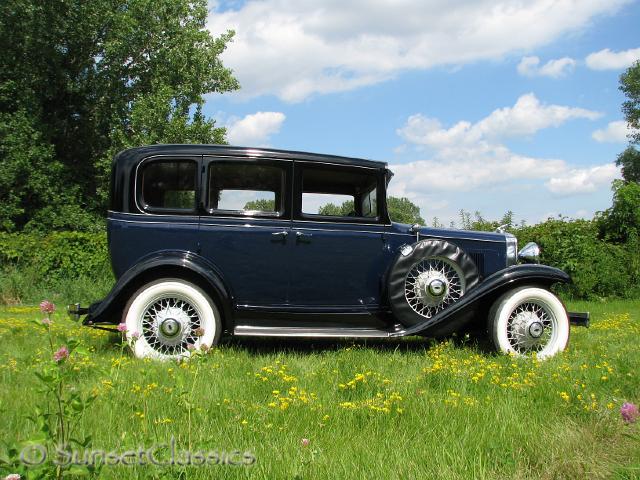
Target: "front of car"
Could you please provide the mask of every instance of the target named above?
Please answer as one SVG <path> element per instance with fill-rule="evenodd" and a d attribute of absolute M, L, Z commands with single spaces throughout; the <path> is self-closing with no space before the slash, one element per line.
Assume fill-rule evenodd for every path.
<path fill-rule="evenodd" d="M 394 314 L 407 329 L 402 334 L 444 335 L 463 330 L 475 322 L 476 329 L 487 330 L 498 350 L 519 355 L 533 353 L 541 357 L 550 356 L 564 349 L 568 341 L 570 323 L 588 325 L 588 314 L 568 313 L 563 304 L 551 290 L 553 284 L 571 282 L 567 274 L 555 268 L 538 264 L 541 249 L 532 241 L 519 251 L 517 239 L 513 234 L 502 231 L 490 232 L 432 228 L 392 223 L 392 229 L 400 234 L 405 243 L 401 244 L 388 276 L 389 303 Z"/>

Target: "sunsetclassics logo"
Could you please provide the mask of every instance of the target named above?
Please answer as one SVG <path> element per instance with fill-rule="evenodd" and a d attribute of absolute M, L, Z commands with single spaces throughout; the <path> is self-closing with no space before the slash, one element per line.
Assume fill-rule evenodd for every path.
<path fill-rule="evenodd" d="M 135 466 L 144 465 L 167 466 L 211 466 L 215 465 L 246 466 L 253 465 L 256 461 L 255 455 L 250 451 L 214 449 L 210 450 L 197 450 L 179 449 L 176 444 L 175 438 L 171 437 L 169 442 L 125 451 L 105 450 L 99 449 L 77 450 L 58 447 L 53 451 L 49 451 L 44 445 L 35 444 L 24 447 L 20 453 L 20 461 L 27 466 L 39 466 L 49 462 L 57 466 L 66 467 L 74 465 L 85 466 L 103 465 L 114 466 Z"/>

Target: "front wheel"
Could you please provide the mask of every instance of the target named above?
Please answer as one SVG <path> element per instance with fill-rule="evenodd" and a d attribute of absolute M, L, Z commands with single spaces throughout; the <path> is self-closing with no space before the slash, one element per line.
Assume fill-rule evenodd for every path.
<path fill-rule="evenodd" d="M 198 287 L 182 279 L 162 279 L 143 286 L 132 296 L 124 310 L 123 320 L 127 328 L 127 338 L 132 346 L 134 355 L 139 358 L 150 358 L 165 360 L 189 357 L 192 349 L 206 349 L 217 343 L 221 333 L 221 322 L 218 310 L 207 294 Z"/>
<path fill-rule="evenodd" d="M 562 303 L 554 294 L 547 290 L 535 287 L 522 287 L 507 292 L 495 301 L 490 311 L 488 321 L 488 328 L 495 347 L 498 351 L 523 356 L 530 354 L 536 354 L 538 358 L 544 358 L 552 356 L 564 350 L 568 344 L 569 336 L 569 322 L 566 310 Z"/>

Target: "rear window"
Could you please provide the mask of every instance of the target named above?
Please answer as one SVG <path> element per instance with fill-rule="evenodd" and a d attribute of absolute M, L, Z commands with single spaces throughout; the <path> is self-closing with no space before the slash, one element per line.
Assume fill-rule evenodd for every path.
<path fill-rule="evenodd" d="M 143 209 L 148 210 L 184 212 L 193 212 L 196 208 L 196 186 L 197 162 L 190 160 L 168 160 L 166 161 L 153 161 L 143 166 L 140 173 L 140 184 L 141 192 L 140 197 Z"/>
<path fill-rule="evenodd" d="M 216 163 L 210 164 L 208 181 L 209 209 L 211 213 L 218 212 L 249 215 L 280 215 L 283 211 L 284 170 L 278 166 L 238 162 Z"/>

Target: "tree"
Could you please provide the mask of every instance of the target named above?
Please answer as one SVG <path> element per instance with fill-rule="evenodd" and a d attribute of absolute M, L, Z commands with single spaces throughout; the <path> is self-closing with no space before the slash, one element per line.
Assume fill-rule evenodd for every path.
<path fill-rule="evenodd" d="M 640 183 L 640 151 L 636 150 L 633 146 L 629 146 L 620 154 L 618 156 L 616 160 L 616 165 L 622 167 L 622 176 L 626 182 L 633 182 Z"/>
<path fill-rule="evenodd" d="M 640 230 L 640 152 L 631 144 L 616 158 L 616 165 L 622 167 L 623 180 L 614 180 L 612 184 L 613 196 L 612 206 L 604 212 L 600 212 L 596 218 L 601 238 L 614 242 L 621 243 L 637 244 Z M 627 98 L 621 107 L 627 122 L 636 132 L 631 135 L 632 143 L 640 143 L 640 60 L 620 76 L 620 90 L 624 92 Z"/>
<path fill-rule="evenodd" d="M 270 199 L 259 199 L 247 202 L 244 207 L 244 210 L 249 210 L 265 212 L 275 212 L 275 201 Z"/>
<path fill-rule="evenodd" d="M 393 197 L 389 196 L 387 200 L 387 206 L 389 215 L 392 220 L 399 223 L 424 225 L 425 221 L 420 214 L 420 208 L 405 197 Z"/>
<path fill-rule="evenodd" d="M 470 213 L 461 208 L 459 213 L 461 229 L 465 230 L 484 231 L 496 231 L 500 228 L 505 230 L 505 231 L 514 229 L 514 213 L 509 210 L 502 216 L 500 220 L 486 220 L 479 210 L 475 212 L 473 218 Z"/>
<path fill-rule="evenodd" d="M 201 113 L 205 94 L 226 92 L 239 87 L 230 70 L 224 67 L 219 57 L 233 37 L 233 31 L 214 39 L 206 28 L 207 0 L 62 0 L 7 0 L 0 5 L 0 36 L 3 40 L 0 59 L 0 148 L 3 174 L 0 183 L 11 187 L 1 193 L 0 224 L 6 229 L 42 225 L 55 228 L 81 227 L 102 214 L 106 205 L 111 156 L 118 151 L 131 146 L 155 143 L 223 143 L 225 131 Z M 32 171 L 24 172 L 24 164 L 31 164 Z M 33 184 L 44 179 L 44 185 Z"/>
<path fill-rule="evenodd" d="M 8 231 L 12 231 L 19 224 L 25 224 L 28 220 L 28 208 L 27 201 L 35 202 L 43 207 L 53 198 L 54 194 L 48 180 L 51 176 L 55 175 L 60 166 L 53 162 L 53 149 L 43 140 L 25 111 L 21 110 L 13 113 L 0 112 L 0 157 L 1 161 L 0 176 L 0 229 Z"/>
<path fill-rule="evenodd" d="M 626 183 L 621 180 L 614 180 L 612 188 L 614 193 L 612 206 L 608 209 L 600 214 L 597 219 L 601 238 L 615 242 L 624 243 L 637 238 L 640 233 L 640 183 L 632 182 Z"/>
<path fill-rule="evenodd" d="M 354 212 L 354 200 L 347 200 L 339 206 L 332 203 L 327 204 L 319 208 L 318 214 L 322 215 L 331 216 L 348 216 Z"/>
<path fill-rule="evenodd" d="M 420 208 L 405 197 L 400 198 L 391 196 L 387 198 L 387 206 L 390 219 L 396 222 L 410 224 L 416 224 L 424 225 L 425 221 L 420 215 Z M 347 216 L 354 211 L 354 203 L 351 199 L 339 205 L 331 203 L 321 206 L 318 213 L 322 215 L 335 216 Z"/>
<path fill-rule="evenodd" d="M 626 95 L 627 99 L 622 106 L 623 113 L 628 124 L 635 130 L 631 137 L 634 143 L 640 143 L 640 61 L 638 61 L 626 70 L 620 77 L 620 90 Z"/>

